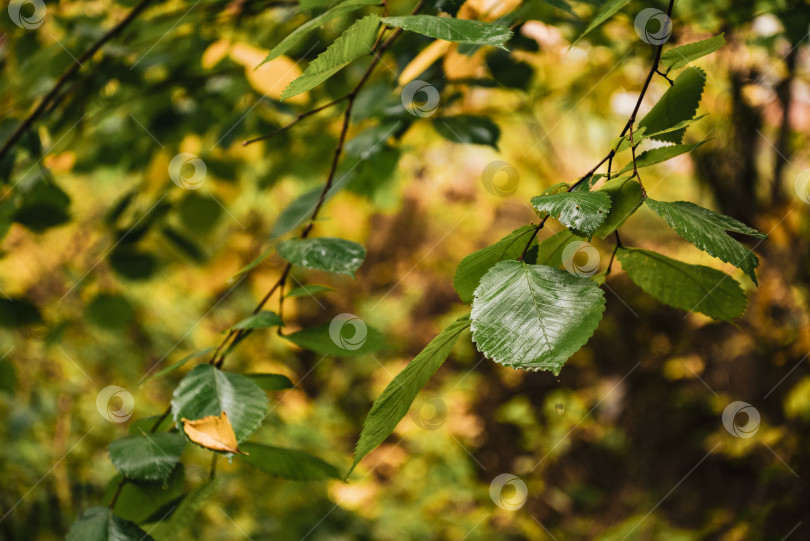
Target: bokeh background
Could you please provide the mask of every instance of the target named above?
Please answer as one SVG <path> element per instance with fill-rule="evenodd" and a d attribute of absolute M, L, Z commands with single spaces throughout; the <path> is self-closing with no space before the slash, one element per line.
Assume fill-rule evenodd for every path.
<path fill-rule="evenodd" d="M 725 32 L 727 47 L 697 63 L 710 75 L 699 112 L 709 115 L 688 131 L 688 141 L 710 140 L 690 154 L 645 171 L 645 188 L 658 200 L 689 200 L 730 215 L 770 235 L 756 250 L 761 258 L 758 289 L 743 273 L 697 251 L 644 208 L 621 228 L 624 243 L 723 269 L 738 278 L 750 293 L 748 312 L 734 326 L 666 307 L 642 293 L 616 266 L 607 281 L 607 312 L 596 334 L 557 376 L 516 371 L 481 358 L 465 335 L 389 440 L 361 463 L 349 481 L 299 483 L 271 478 L 237 463 L 221 462 L 215 491 L 183 536 L 189 539 L 673 539 L 769 540 L 810 538 L 810 388 L 808 128 L 810 124 L 810 58 L 806 40 L 810 7 L 799 1 L 676 0 L 671 45 Z M 249 313 L 284 267 L 273 255 L 246 276 L 233 276 L 299 222 L 287 205 L 323 184 L 340 126 L 340 108 L 312 116 L 280 136 L 242 148 L 241 142 L 286 124 L 297 114 L 349 91 L 368 64 L 364 59 L 292 103 L 277 100 L 286 82 L 352 22 L 348 17 L 330 22 L 279 62 L 253 71 L 268 49 L 308 18 L 320 2 L 186 0 L 157 2 L 86 64 L 0 169 L 2 256 L 0 260 L 0 477 L 0 538 L 59 540 L 82 510 L 109 500 L 114 469 L 107 456 L 108 442 L 127 433 L 128 423 L 110 423 L 97 411 L 96 396 L 109 384 L 126 388 L 136 400 L 131 421 L 161 413 L 186 369 L 147 384 L 144 376 L 187 354 L 217 344 L 223 330 Z M 510 45 L 512 53 L 486 48 L 466 57 L 452 48 L 419 76 L 442 91 L 437 114 L 488 114 L 503 131 L 498 149 L 449 143 L 426 120 L 407 115 L 401 108 L 397 76 L 431 40 L 406 34 L 389 52 L 359 101 L 350 137 L 385 115 L 407 126 L 350 175 L 350 185 L 330 199 L 312 234 L 361 241 L 369 255 L 356 278 L 295 270 L 295 282 L 329 284 L 335 292 L 288 301 L 284 312 L 290 332 L 351 312 L 384 333 L 389 347 L 377 354 L 347 360 L 301 351 L 270 332 L 252 335 L 227 361 L 231 371 L 286 373 L 298 387 L 270 396 L 272 410 L 255 439 L 302 449 L 347 470 L 365 413 L 385 386 L 443 327 L 465 311 L 451 284 L 458 261 L 535 218 L 527 200 L 555 183 L 575 181 L 603 156 L 632 109 L 654 50 L 632 29 L 635 13 L 664 2 L 636 2 L 570 50 L 597 2 L 573 2 L 582 20 L 539 2 Z M 0 13 L 0 137 L 2 141 L 79 54 L 135 5 L 131 0 L 49 1 L 43 24 L 25 30 Z M 165 485 L 124 494 L 117 511 L 131 518 L 204 482 L 210 455 L 188 447 L 184 467 Z M 169 160 L 181 151 L 199 155 L 207 169 L 199 190 L 183 190 L 168 175 Z M 721 413 L 732 401 L 747 401 L 761 416 L 754 437 L 734 437 L 721 423 Z M 529 497 L 518 510 L 503 510 L 490 495 L 491 481 L 507 472 L 525 483 Z M 514 194 L 490 193 L 482 183 L 482 169 L 496 159 L 513 164 L 521 176 Z M 644 108 L 666 91 L 666 80 L 655 78 Z M 464 8 L 482 19 L 495 2 L 478 1 Z M 392 13 L 408 13 L 413 2 L 389 1 Z M 613 245 L 594 241 L 606 266 Z M 560 228 L 551 222 L 543 238 Z"/>

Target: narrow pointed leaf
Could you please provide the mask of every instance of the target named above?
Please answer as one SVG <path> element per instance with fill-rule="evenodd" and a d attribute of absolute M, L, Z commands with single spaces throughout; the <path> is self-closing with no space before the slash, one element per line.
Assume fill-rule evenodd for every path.
<path fill-rule="evenodd" d="M 379 4 L 379 0 L 345 0 L 326 11 L 302 24 L 273 47 L 260 65 L 270 61 L 282 55 L 305 39 L 310 33 L 331 20 L 341 16 L 355 11 L 367 5 Z"/>
<path fill-rule="evenodd" d="M 196 420 L 211 416 L 220 416 L 223 411 L 227 414 L 237 439 L 241 443 L 258 428 L 267 411 L 267 397 L 263 390 L 248 378 L 243 375 L 222 371 L 209 364 L 200 364 L 188 373 L 175 390 L 172 401 L 172 413 L 178 427 L 182 425 L 182 419 Z"/>
<path fill-rule="evenodd" d="M 606 0 L 600 9 L 583 32 L 578 36 L 572 44 L 572 46 L 593 30 L 615 14 L 628 4 L 631 0 Z"/>
<path fill-rule="evenodd" d="M 706 73 L 699 68 L 693 67 L 685 70 L 675 79 L 674 83 L 639 123 L 639 128 L 646 128 L 647 133 L 660 132 L 694 117 L 698 107 L 706 80 Z M 661 141 L 676 143 L 682 143 L 685 128 L 658 134 L 654 138 Z"/>
<path fill-rule="evenodd" d="M 716 51 L 725 45 L 724 33 L 716 36 L 670 49 L 663 53 L 660 60 L 661 65 L 670 69 L 679 69 L 700 58 Z"/>
<path fill-rule="evenodd" d="M 157 372 L 143 381 L 141 385 L 146 383 L 163 377 L 173 372 L 183 366 L 191 360 L 207 355 L 216 349 L 212 347 L 211 347 L 192 353 L 186 356 L 165 368 Z"/>
<path fill-rule="evenodd" d="M 313 239 L 297 239 L 280 242 L 277 248 L 279 255 L 287 261 L 291 263 L 305 268 L 349 275 L 353 277 L 355 272 L 362 264 L 366 255 L 365 247 L 357 243 L 337 238 L 315 238 Z"/>
<path fill-rule="evenodd" d="M 332 288 L 327 286 L 312 284 L 314 285 L 307 285 L 298 287 L 289 291 L 285 296 L 287 298 L 292 298 L 308 296 L 313 296 L 317 294 L 336 291 Z"/>
<path fill-rule="evenodd" d="M 598 325 L 605 307 L 604 294 L 594 281 L 576 276 L 562 270 L 542 265 L 531 265 L 515 261 L 502 261 L 493 267 L 482 280 L 475 294 L 472 312 L 472 337 L 479 351 L 498 363 L 518 369 L 533 370 L 548 370 L 557 375 L 566 360 L 586 343 Z"/>
<path fill-rule="evenodd" d="M 637 156 L 636 163 L 639 169 L 657 164 L 687 153 L 699 147 L 707 141 L 702 141 L 694 144 L 682 144 L 670 145 L 656 148 L 645 151 Z M 621 175 L 633 170 L 632 161 L 616 174 Z"/>
<path fill-rule="evenodd" d="M 648 207 L 662 218 L 683 238 L 709 254 L 742 269 L 757 284 L 755 269 L 760 263 L 754 252 L 727 234 L 728 231 L 750 236 L 764 240 L 767 236 L 730 217 L 706 209 L 687 201 L 663 202 L 648 198 L 646 202 Z"/>
<path fill-rule="evenodd" d="M 130 479 L 151 480 L 166 480 L 176 465 L 185 447 L 185 439 L 180 433 L 159 433 L 132 435 L 115 440 L 110 443 L 109 450 L 110 459 L 117 470 Z"/>
<path fill-rule="evenodd" d="M 280 478 L 301 481 L 311 481 L 331 479 L 340 479 L 340 473 L 336 467 L 317 457 L 301 451 L 264 445 L 256 443 L 245 443 L 241 447 L 248 455 L 240 455 L 240 459 L 265 472 Z"/>
<path fill-rule="evenodd" d="M 333 320 L 332 322 L 323 324 L 286 335 L 282 335 L 283 338 L 303 348 L 325 355 L 341 357 L 355 357 L 373 353 L 382 349 L 386 346 L 385 337 L 377 330 L 367 325 L 358 319 L 349 319 L 343 322 Z"/>
<path fill-rule="evenodd" d="M 747 298 L 739 283 L 727 274 L 710 267 L 686 264 L 652 251 L 624 248 L 620 248 L 617 253 L 617 258 L 625 272 L 641 289 L 664 304 L 687 311 L 695 311 L 719 320 L 731 321 L 743 314 L 746 308 Z"/>
<path fill-rule="evenodd" d="M 280 316 L 274 312 L 270 311 L 262 311 L 246 318 L 233 325 L 229 330 L 259 329 L 279 326 L 283 326 L 283 322 Z"/>
<path fill-rule="evenodd" d="M 410 15 L 399 17 L 386 17 L 381 20 L 388 26 L 400 28 L 434 38 L 459 43 L 496 46 L 505 49 L 504 43 L 512 38 L 512 32 L 507 26 L 479 21 L 426 15 Z"/>
<path fill-rule="evenodd" d="M 557 218 L 563 225 L 580 231 L 590 238 L 605 220 L 611 206 L 611 199 L 607 194 L 599 192 L 579 192 L 575 191 L 557 194 L 536 196 L 530 201 L 536 210 L 548 212 L 552 217 Z"/>
<path fill-rule="evenodd" d="M 246 377 L 247 377 L 263 390 L 268 391 L 284 390 L 296 387 L 288 377 L 280 374 L 271 374 L 247 374 Z"/>
<path fill-rule="evenodd" d="M 281 96 L 282 101 L 312 89 L 324 82 L 352 61 L 362 56 L 370 53 L 377 36 L 380 20 L 376 15 L 368 15 L 353 24 L 307 67 L 303 74 L 294 80 L 286 87 Z"/>
<path fill-rule="evenodd" d="M 355 449 L 354 461 L 347 477 L 364 457 L 387 439 L 408 411 L 416 396 L 430 378 L 446 360 L 461 333 L 466 330 L 470 323 L 469 316 L 464 315 L 445 329 L 435 338 L 391 381 L 374 403 L 364 423 L 360 437 Z"/>
<path fill-rule="evenodd" d="M 535 225 L 526 225 L 517 229 L 496 243 L 483 249 L 466 256 L 459 264 L 454 277 L 454 286 L 461 300 L 467 303 L 472 302 L 474 291 L 478 286 L 482 277 L 488 272 L 490 268 L 500 261 L 507 259 L 517 259 L 522 253 L 526 245 L 535 234 Z"/>

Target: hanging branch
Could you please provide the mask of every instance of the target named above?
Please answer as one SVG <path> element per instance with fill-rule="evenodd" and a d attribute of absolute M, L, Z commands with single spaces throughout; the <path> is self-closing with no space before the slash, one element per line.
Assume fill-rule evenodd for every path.
<path fill-rule="evenodd" d="M 636 164 L 635 145 L 633 141 L 633 127 L 644 98 L 649 88 L 651 81 L 656 73 L 661 74 L 659 66 L 664 44 L 663 42 L 656 46 L 652 65 L 645 80 L 634 108 L 619 136 L 622 139 L 629 131 L 631 144 L 634 176 L 638 178 L 643 197 L 646 198 L 646 193 L 641 183 Z M 593 176 L 604 163 L 608 161 L 608 178 L 609 178 L 612 160 L 617 153 L 615 147 L 589 171 L 568 188 L 568 192 L 575 190 L 580 184 Z M 523 260 L 536 236 L 544 226 L 549 216 L 547 215 L 536 227 L 521 255 L 519 261 Z M 671 17 L 674 5 L 674 0 L 669 0 L 666 16 Z"/>
<path fill-rule="evenodd" d="M 22 136 L 45 111 L 56 98 L 60 90 L 75 74 L 81 68 L 83 63 L 88 60 L 108 42 L 119 34 L 137 18 L 153 0 L 141 0 L 123 19 L 95 42 L 71 64 L 69 68 L 62 74 L 54 85 L 37 106 L 17 127 L 0 149 L 0 162 Z"/>

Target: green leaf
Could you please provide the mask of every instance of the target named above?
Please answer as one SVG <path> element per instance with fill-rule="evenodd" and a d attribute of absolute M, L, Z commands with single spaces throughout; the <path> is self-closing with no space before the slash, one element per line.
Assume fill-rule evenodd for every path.
<path fill-rule="evenodd" d="M 209 416 L 219 416 L 223 411 L 227 413 L 237 439 L 240 443 L 256 430 L 267 412 L 267 398 L 263 390 L 245 376 L 220 370 L 209 364 L 200 364 L 189 372 L 175 390 L 171 404 L 174 420 L 179 428 L 182 424 L 182 419 L 196 420 Z"/>
<path fill-rule="evenodd" d="M 246 377 L 253 381 L 257 386 L 266 391 L 273 391 L 291 389 L 295 387 L 291 380 L 286 376 L 279 374 L 271 374 L 247 374 Z"/>
<path fill-rule="evenodd" d="M 547 212 L 553 217 L 557 218 L 563 225 L 580 231 L 590 238 L 605 220 L 611 207 L 611 200 L 608 194 L 597 192 L 580 192 L 574 191 L 548 195 L 537 196 L 531 199 L 531 203 L 536 210 L 543 212 Z"/>
<path fill-rule="evenodd" d="M 347 478 L 362 459 L 388 437 L 407 413 L 416 396 L 430 378 L 446 360 L 461 333 L 467 329 L 470 323 L 469 314 L 458 319 L 445 329 L 435 338 L 388 384 L 382 393 L 375 401 L 363 425 L 360 437 L 355 449 L 354 461 L 350 470 L 347 474 Z"/>
<path fill-rule="evenodd" d="M 160 378 L 180 368 L 192 359 L 204 356 L 215 351 L 215 348 L 211 347 L 192 353 L 186 356 L 144 380 L 141 384 L 142 385 L 146 383 Z"/>
<path fill-rule="evenodd" d="M 313 296 L 320 293 L 332 292 L 336 290 L 327 286 L 312 284 L 314 285 L 305 285 L 291 290 L 284 296 L 287 298 L 293 298 L 307 296 Z"/>
<path fill-rule="evenodd" d="M 302 24 L 271 49 L 267 56 L 259 66 L 276 58 L 284 54 L 305 39 L 307 35 L 319 27 L 332 20 L 343 15 L 353 12 L 367 5 L 372 5 L 379 4 L 379 0 L 345 0 L 326 11 Z"/>
<path fill-rule="evenodd" d="M 562 256 L 566 246 L 570 243 L 582 239 L 582 237 L 567 229 L 566 229 L 546 239 L 538 244 L 538 255 L 536 263 L 540 265 L 544 265 L 552 267 L 561 267 L 563 264 Z"/>
<path fill-rule="evenodd" d="M 710 267 L 686 264 L 654 252 L 636 249 L 620 248 L 617 253 L 617 257 L 623 269 L 633 281 L 644 291 L 661 302 L 673 307 L 689 311 L 699 312 L 715 319 L 731 321 L 744 313 L 747 302 L 746 296 L 738 282 L 726 274 Z"/>
<path fill-rule="evenodd" d="M 507 26 L 479 21 L 424 15 L 411 15 L 399 17 L 386 17 L 381 20 L 387 26 L 400 28 L 434 38 L 458 43 L 495 46 L 505 49 L 504 43 L 512 38 L 512 32 Z"/>
<path fill-rule="evenodd" d="M 114 511 L 117 516 L 137 524 L 141 524 L 165 505 L 181 496 L 185 479 L 185 470 L 181 462 L 173 470 L 168 479 L 163 481 L 154 481 L 132 480 L 124 484 L 116 503 Z M 105 489 L 103 504 L 109 506 L 124 476 L 119 473 L 112 478 Z"/>
<path fill-rule="evenodd" d="M 337 468 L 319 458 L 297 450 L 276 447 L 254 443 L 246 443 L 239 447 L 248 454 L 239 456 L 242 460 L 259 469 L 274 476 L 286 479 L 301 481 L 311 481 L 340 478 L 339 472 Z"/>
<path fill-rule="evenodd" d="M 325 355 L 341 357 L 355 357 L 378 351 L 385 347 L 385 338 L 380 332 L 373 328 L 367 327 L 363 321 L 356 317 L 348 318 L 343 319 L 335 318 L 332 322 L 305 329 L 282 337 L 300 347 Z"/>
<path fill-rule="evenodd" d="M 689 152 L 699 147 L 707 141 L 702 141 L 694 144 L 682 144 L 670 145 L 656 148 L 645 151 L 638 155 L 636 160 L 637 168 L 641 168 L 655 165 Z M 633 165 L 631 161 L 621 170 L 617 174 L 617 176 L 633 170 Z"/>
<path fill-rule="evenodd" d="M 678 123 L 672 126 L 655 132 L 647 133 L 646 127 L 634 131 L 633 136 L 633 146 L 638 147 L 643 140 L 650 139 L 656 139 L 661 135 L 681 130 L 693 124 L 706 116 L 705 114 Z M 612 147 L 616 154 L 626 151 L 631 147 L 630 137 L 629 133 L 624 136 L 616 139 L 613 143 Z M 594 177 L 601 176 L 603 175 L 594 175 Z"/>
<path fill-rule="evenodd" d="M 671 70 L 675 69 L 679 69 L 700 58 L 716 51 L 725 45 L 724 33 L 716 36 L 670 49 L 662 54 L 660 61 L 661 65 Z"/>
<path fill-rule="evenodd" d="M 124 296 L 108 293 L 98 293 L 87 306 L 87 317 L 93 324 L 101 328 L 112 331 L 120 330 L 132 322 L 135 316 L 135 312 L 133 306 Z"/>
<path fill-rule="evenodd" d="M 660 132 L 677 124 L 694 117 L 698 107 L 706 80 L 706 73 L 699 68 L 692 67 L 685 70 L 675 79 L 674 83 L 639 123 L 639 128 L 646 128 L 647 133 Z M 685 130 L 685 128 L 656 135 L 654 138 L 661 141 L 676 143 L 681 143 Z"/>
<path fill-rule="evenodd" d="M 530 370 L 551 370 L 556 376 L 567 359 L 586 343 L 598 325 L 605 307 L 604 294 L 594 281 L 576 276 L 562 270 L 542 265 L 534 265 L 513 261 L 502 261 L 494 266 L 482 280 L 475 294 L 472 311 L 472 337 L 479 351 L 498 363 L 515 368 Z"/>
<path fill-rule="evenodd" d="M 638 182 L 629 177 L 612 179 L 604 184 L 599 191 L 607 193 L 611 200 L 611 208 L 605 221 L 594 233 L 597 237 L 604 238 L 611 234 L 619 227 L 641 206 L 643 199 L 641 188 Z"/>
<path fill-rule="evenodd" d="M 303 74 L 291 82 L 284 90 L 281 97 L 282 101 L 314 88 L 325 81 L 352 61 L 362 56 L 370 53 L 377 36 L 380 20 L 376 15 L 368 15 L 353 24 L 307 67 Z"/>
<path fill-rule="evenodd" d="M 362 264 L 366 255 L 366 249 L 361 245 L 347 240 L 336 238 L 315 238 L 313 239 L 294 239 L 281 242 L 277 248 L 279 255 L 287 261 L 291 263 L 305 268 L 349 275 L 355 277 L 355 272 Z"/>
<path fill-rule="evenodd" d="M 159 509 L 153 516 L 155 520 L 151 520 L 147 522 L 157 522 L 151 529 L 150 534 L 158 541 L 173 541 L 180 538 L 180 534 L 187 528 L 202 506 L 210 497 L 216 485 L 214 481 L 210 481 L 166 505 L 170 506 L 168 510 Z"/>
<path fill-rule="evenodd" d="M 21 327 L 42 323 L 43 319 L 37 306 L 25 298 L 4 298 L 0 295 L 0 327 L 10 328 Z"/>
<path fill-rule="evenodd" d="M 0 359 L 0 392 L 5 392 L 10 396 L 14 396 L 17 384 L 17 375 L 14 366 L 9 359 Z"/>
<path fill-rule="evenodd" d="M 66 541 L 154 541 L 154 539 L 133 523 L 115 515 L 107 507 L 94 507 L 84 512 L 72 525 L 66 537 Z"/>
<path fill-rule="evenodd" d="M 571 46 L 575 45 L 582 38 L 615 14 L 628 4 L 631 0 L 606 0 L 600 9 L 583 32 L 575 39 Z"/>
<path fill-rule="evenodd" d="M 662 218 L 683 238 L 709 254 L 742 269 L 757 284 L 755 269 L 760 263 L 754 252 L 729 236 L 726 232 L 733 232 L 763 239 L 767 236 L 730 217 L 709 210 L 686 201 L 670 202 L 662 202 L 647 198 L 646 205 Z"/>
<path fill-rule="evenodd" d="M 128 436 L 112 441 L 109 447 L 110 458 L 116 469 L 128 478 L 152 481 L 158 480 L 163 481 L 167 479 L 176 465 L 185 447 L 185 439 L 181 434 L 164 432 Z"/>
<path fill-rule="evenodd" d="M 523 225 L 496 243 L 466 256 L 458 265 L 454 278 L 454 288 L 463 302 L 470 303 L 473 299 L 473 293 L 478 286 L 482 277 L 487 273 L 490 268 L 500 261 L 507 259 L 517 259 L 522 253 L 526 245 L 535 234 L 535 225 Z"/>
<path fill-rule="evenodd" d="M 487 145 L 497 150 L 500 136 L 500 128 L 488 117 L 469 115 L 459 115 L 450 117 L 438 117 L 433 120 L 433 125 L 439 134 L 448 140 L 458 143 Z"/>
<path fill-rule="evenodd" d="M 569 3 L 565 0 L 542 0 L 543 2 L 566 12 L 572 15 L 577 16 L 577 15 L 573 10 Z"/>
<path fill-rule="evenodd" d="M 323 187 L 318 187 L 301 195 L 291 202 L 282 212 L 274 225 L 272 232 L 272 237 L 279 237 L 297 227 L 311 216 L 323 191 Z M 343 182 L 337 182 L 327 193 L 324 199 L 324 203 L 331 199 L 343 186 Z M 270 249 L 267 253 L 267 255 L 273 251 Z"/>
<path fill-rule="evenodd" d="M 274 312 L 270 311 L 262 311 L 246 318 L 233 325 L 228 331 L 234 330 L 259 329 L 280 326 L 284 325 L 280 316 Z"/>

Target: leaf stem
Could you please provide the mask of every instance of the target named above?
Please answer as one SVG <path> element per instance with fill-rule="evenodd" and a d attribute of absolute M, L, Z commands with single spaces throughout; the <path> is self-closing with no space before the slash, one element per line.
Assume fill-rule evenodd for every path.
<path fill-rule="evenodd" d="M 243 142 L 241 146 L 247 146 L 254 143 L 271 138 L 285 132 L 303 120 L 311 116 L 334 106 L 344 101 L 349 98 L 349 93 L 343 96 L 323 105 L 297 115 L 293 121 L 269 133 Z"/>

